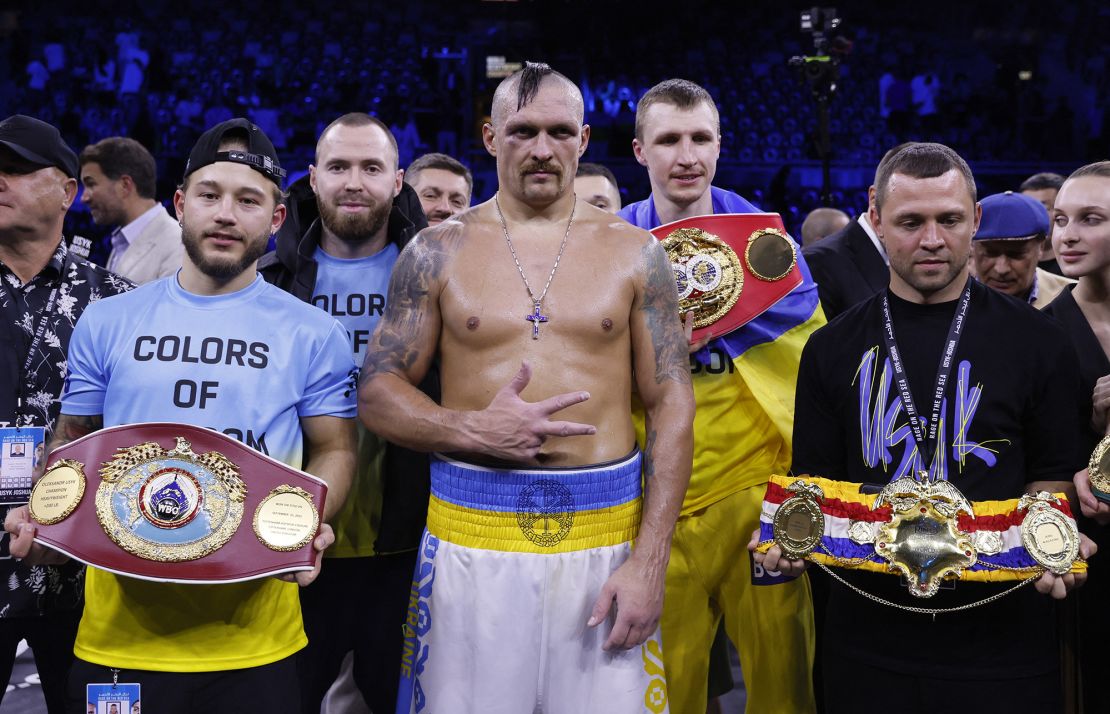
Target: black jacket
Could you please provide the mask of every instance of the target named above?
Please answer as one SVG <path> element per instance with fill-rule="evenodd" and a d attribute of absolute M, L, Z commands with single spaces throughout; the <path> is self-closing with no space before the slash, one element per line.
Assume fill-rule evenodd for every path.
<path fill-rule="evenodd" d="M 382 476 L 383 488 L 381 521 L 374 551 L 382 554 L 417 549 L 425 524 L 430 487 L 428 455 L 387 443 Z M 321 230 L 315 197 L 306 176 L 291 186 L 287 203 L 287 217 L 276 237 L 276 249 L 261 258 L 258 269 L 266 281 L 290 293 L 302 301 L 309 302 L 313 296 L 318 268 L 314 255 L 320 240 Z M 394 200 L 387 228 L 388 239 L 403 249 L 416 233 L 428 225 L 415 191 L 407 184 L 403 184 L 401 192 Z M 422 391 L 438 403 L 440 395 L 438 372 L 434 366 L 419 386 Z"/>
<path fill-rule="evenodd" d="M 830 322 L 835 316 L 887 287 L 890 279 L 889 269 L 858 220 L 853 220 L 843 229 L 813 244 L 804 247 L 802 251 L 818 289 L 819 298 L 826 317 Z"/>

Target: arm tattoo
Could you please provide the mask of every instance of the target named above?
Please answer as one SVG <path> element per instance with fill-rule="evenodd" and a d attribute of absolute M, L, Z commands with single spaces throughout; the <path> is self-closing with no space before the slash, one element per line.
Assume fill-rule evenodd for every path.
<path fill-rule="evenodd" d="M 643 465 L 642 470 L 645 483 L 651 480 L 654 476 L 655 471 L 654 456 L 654 452 L 656 437 L 656 430 L 652 428 L 648 427 L 645 438 L 645 443 L 643 455 Z"/>
<path fill-rule="evenodd" d="M 427 326 L 425 317 L 432 300 L 439 297 L 432 295 L 432 288 L 441 277 L 445 266 L 464 233 L 464 226 L 457 220 L 446 222 L 440 227 L 423 231 L 407 245 L 398 258 L 390 279 L 386 308 L 367 353 L 359 378 L 360 385 L 379 373 L 392 372 L 402 374 L 421 358 L 420 341 Z"/>
<path fill-rule="evenodd" d="M 641 252 L 646 276 L 643 300 L 641 307 L 651 337 L 655 358 L 655 380 L 657 384 L 667 380 L 685 383 L 690 382 L 688 348 L 680 326 L 677 289 L 670 263 L 662 246 L 653 239 Z"/>
<path fill-rule="evenodd" d="M 60 414 L 55 425 L 53 437 L 49 445 L 48 452 L 86 435 L 103 428 L 103 419 L 102 415 L 83 416 Z"/>

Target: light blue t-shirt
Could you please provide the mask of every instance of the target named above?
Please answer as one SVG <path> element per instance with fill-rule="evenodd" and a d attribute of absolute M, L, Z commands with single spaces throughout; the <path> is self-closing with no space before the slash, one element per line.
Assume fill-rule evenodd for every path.
<path fill-rule="evenodd" d="M 314 292 L 311 303 L 336 318 L 346 329 L 351 342 L 356 364 L 360 366 L 364 363 L 366 349 L 385 308 L 388 284 L 392 270 L 399 254 L 397 244 L 389 243 L 372 256 L 353 259 L 342 259 L 330 255 L 318 247 L 314 255 L 318 268 Z"/>
<path fill-rule="evenodd" d="M 304 468 L 300 418 L 324 415 L 352 418 L 356 413 L 356 370 L 344 328 L 333 318 L 257 277 L 251 285 L 230 295 L 198 296 L 182 289 L 174 275 L 90 305 L 76 325 L 69 346 L 69 374 L 62 400 L 62 413 L 82 416 L 102 414 L 104 426 L 157 421 L 177 422 L 213 428 L 295 468 Z"/>
<path fill-rule="evenodd" d="M 336 258 L 317 248 L 315 255 L 318 267 L 312 304 L 334 316 L 346 328 L 356 363 L 362 366 L 370 340 L 384 310 L 390 274 L 399 254 L 398 245 L 390 243 L 373 255 L 355 259 Z M 381 521 L 383 488 L 382 475 L 385 441 L 359 424 L 357 468 L 356 474 L 343 509 L 331 520 L 337 539 L 327 553 L 329 557 L 368 557 L 376 554 L 375 546 Z"/>

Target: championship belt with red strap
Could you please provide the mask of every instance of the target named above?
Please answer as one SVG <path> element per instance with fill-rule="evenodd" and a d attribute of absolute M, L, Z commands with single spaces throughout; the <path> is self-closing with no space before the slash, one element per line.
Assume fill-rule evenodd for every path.
<path fill-rule="evenodd" d="M 923 599 L 935 595 L 943 581 L 954 579 L 985 582 L 1019 581 L 1022 586 L 1048 571 L 1058 574 L 1085 572 L 1087 563 L 1078 558 L 1079 534 L 1065 494 L 1038 493 L 1011 500 L 970 502 L 948 481 L 906 476 L 893 481 L 876 494 L 862 493 L 860 485 L 807 476 L 791 477 L 771 476 L 762 507 L 758 552 L 765 552 L 777 544 L 788 559 L 804 558 L 819 565 L 903 575 L 910 593 Z M 866 593 L 872 600 L 893 604 Z"/>
<path fill-rule="evenodd" d="M 47 470 L 32 490 L 29 506 L 39 542 L 87 564 L 119 574 L 151 580 L 184 583 L 220 583 L 241 581 L 313 568 L 316 556 L 311 542 L 317 533 L 327 490 L 326 482 L 268 457 L 217 431 L 175 423 L 146 423 L 105 428 L 60 447 L 51 454 Z"/>
<path fill-rule="evenodd" d="M 774 213 L 752 214 L 720 214 L 693 217 L 659 226 L 651 231 L 664 247 L 671 262 L 679 293 L 681 315 L 693 312 L 695 341 L 708 334 L 721 337 L 737 329 L 760 315 L 802 283 L 802 274 L 797 265 L 797 247 L 787 235 L 780 216 Z"/>

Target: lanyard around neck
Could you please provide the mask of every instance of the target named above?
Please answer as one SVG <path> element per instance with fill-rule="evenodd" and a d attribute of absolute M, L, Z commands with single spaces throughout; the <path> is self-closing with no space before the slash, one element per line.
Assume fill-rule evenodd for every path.
<path fill-rule="evenodd" d="M 943 453 L 938 436 L 946 387 L 969 306 L 971 291 L 971 279 L 969 278 L 952 319 L 938 368 L 933 395 L 933 399 L 927 434 L 923 427 L 910 389 L 901 354 L 896 341 L 892 316 L 888 296 L 884 294 L 882 303 L 883 325 L 883 337 L 903 407 L 907 415 L 912 433 L 925 469 L 929 469 L 938 451 Z"/>

